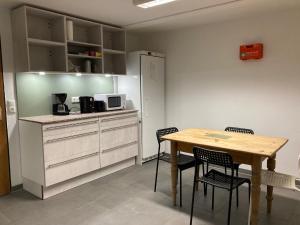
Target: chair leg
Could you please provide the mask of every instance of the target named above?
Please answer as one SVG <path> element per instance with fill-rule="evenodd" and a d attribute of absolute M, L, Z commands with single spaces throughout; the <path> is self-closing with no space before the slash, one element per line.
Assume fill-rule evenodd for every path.
<path fill-rule="evenodd" d="M 190 225 L 192 225 L 193 216 L 194 204 L 195 193 L 196 185 L 196 175 L 194 175 L 194 181 L 193 185 L 192 200 L 191 206 L 190 221 Z"/>
<path fill-rule="evenodd" d="M 197 176 L 196 174 L 197 177 L 197 179 L 198 181 L 200 176 L 199 175 L 200 168 L 199 170 L 199 165 L 196 165 L 196 170 Z M 196 186 L 196 191 L 200 190 L 199 189 L 199 184 L 197 181 Z"/>
<path fill-rule="evenodd" d="M 230 190 L 229 200 L 229 204 L 228 215 L 227 225 L 230 225 L 231 209 L 232 197 L 232 190 Z"/>
<path fill-rule="evenodd" d="M 239 189 L 237 186 L 236 191 L 236 205 L 238 209 L 239 206 Z M 239 176 L 238 167 L 236 170 L 236 177 L 238 177 Z"/>
<path fill-rule="evenodd" d="M 204 192 L 204 196 L 208 195 L 207 194 L 206 184 L 203 182 Z M 205 167 L 203 162 L 202 167 L 202 173 L 204 177 L 205 174 Z"/>
<path fill-rule="evenodd" d="M 159 151 L 157 158 L 156 172 L 155 179 L 154 192 L 156 192 L 157 182 L 158 172 L 159 166 L 159 162 L 160 158 L 159 160 L 160 154 L 160 153 Z"/>
<path fill-rule="evenodd" d="M 248 185 L 248 190 L 249 200 L 249 204 L 251 200 L 251 182 L 249 182 Z"/>
<path fill-rule="evenodd" d="M 213 187 L 212 192 L 212 210 L 214 210 L 214 198 L 215 192 L 215 188 L 213 185 L 212 189 Z"/>
<path fill-rule="evenodd" d="M 182 170 L 180 170 L 180 207 L 182 207 Z"/>
<path fill-rule="evenodd" d="M 208 186 L 205 182 L 204 184 L 204 195 L 207 196 L 207 188 Z M 206 173 L 208 173 L 209 165 L 210 164 L 206 163 Z M 204 168 L 203 169 L 204 172 L 202 173 L 205 173 Z"/>

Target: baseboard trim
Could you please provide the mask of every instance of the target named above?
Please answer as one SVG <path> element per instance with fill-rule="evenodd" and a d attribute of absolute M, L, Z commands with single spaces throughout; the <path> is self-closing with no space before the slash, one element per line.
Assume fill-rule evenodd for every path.
<path fill-rule="evenodd" d="M 19 184 L 19 185 L 12 186 L 11 188 L 11 192 L 15 192 L 19 191 L 23 189 L 23 184 Z"/>

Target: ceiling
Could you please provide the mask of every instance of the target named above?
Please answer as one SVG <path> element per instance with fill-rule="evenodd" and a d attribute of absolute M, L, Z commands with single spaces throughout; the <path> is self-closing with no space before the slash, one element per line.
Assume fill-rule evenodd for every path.
<path fill-rule="evenodd" d="M 0 0 L 0 7 L 5 8 L 13 8 L 21 4 L 31 4 L 58 11 L 112 24 L 123 26 L 130 30 L 137 31 L 151 31 L 171 29 L 175 29 L 190 26 L 240 18 L 263 13 L 280 11 L 298 7 L 300 8 L 300 0 L 178 0 L 172 3 L 148 9 L 139 8 L 133 5 L 131 0 Z"/>

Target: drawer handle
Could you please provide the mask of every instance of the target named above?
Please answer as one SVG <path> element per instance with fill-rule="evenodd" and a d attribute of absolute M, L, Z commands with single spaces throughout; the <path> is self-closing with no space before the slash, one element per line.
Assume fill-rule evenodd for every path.
<path fill-rule="evenodd" d="M 71 139 L 82 137 L 91 135 L 98 134 L 98 131 L 94 131 L 94 132 L 85 133 L 71 136 L 60 138 L 48 140 L 47 139 L 46 144 L 48 144 L 52 143 L 66 140 Z"/>
<path fill-rule="evenodd" d="M 91 121 L 87 122 L 84 122 L 76 123 L 65 125 L 50 127 L 48 127 L 44 130 L 48 131 L 51 130 L 55 130 L 60 129 L 72 127 L 85 125 L 94 124 L 98 122 L 99 121 Z"/>
<path fill-rule="evenodd" d="M 84 159 L 89 158 L 95 156 L 99 154 L 99 152 L 95 152 L 97 153 L 94 153 L 87 155 L 72 159 L 62 162 L 54 164 L 48 165 L 47 169 L 49 169 L 53 168 L 67 164 L 78 161 L 82 159 Z"/>
<path fill-rule="evenodd" d="M 102 151 L 102 153 L 105 153 L 116 150 L 120 148 L 127 147 L 138 143 L 138 141 L 136 141 L 126 144 L 118 146 L 108 149 Z"/>
<path fill-rule="evenodd" d="M 137 115 L 135 114 L 132 115 L 119 117 L 112 118 L 106 119 L 102 119 L 101 122 L 106 122 L 118 120 L 130 118 L 135 117 L 137 117 Z"/>
<path fill-rule="evenodd" d="M 101 132 L 103 133 L 116 130 L 127 128 L 136 126 L 139 124 L 137 123 L 133 123 L 135 124 L 126 125 L 118 127 L 111 128 L 102 130 Z"/>

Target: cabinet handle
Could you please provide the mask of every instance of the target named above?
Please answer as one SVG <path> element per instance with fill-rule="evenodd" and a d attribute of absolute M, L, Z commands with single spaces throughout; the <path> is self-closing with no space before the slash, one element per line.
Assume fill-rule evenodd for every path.
<path fill-rule="evenodd" d="M 70 124 L 58 126 L 51 127 L 47 127 L 45 130 L 47 131 L 52 130 L 60 129 L 72 127 L 85 125 L 94 124 L 98 122 L 98 119 L 97 121 L 93 121 L 83 122 Z"/>
<path fill-rule="evenodd" d="M 71 139 L 82 137 L 91 135 L 96 134 L 98 134 L 98 131 L 94 131 L 94 132 L 85 133 L 71 136 L 67 136 L 67 137 L 60 138 L 48 140 L 47 139 L 46 144 L 48 144 L 52 143 L 66 140 Z"/>
<path fill-rule="evenodd" d="M 120 148 L 127 147 L 138 143 L 138 141 L 136 141 L 126 144 L 118 146 L 108 149 L 102 151 L 102 153 L 105 153 L 116 150 Z"/>
<path fill-rule="evenodd" d="M 82 159 L 89 158 L 95 156 L 99 154 L 99 152 L 95 152 L 97 153 L 94 153 L 87 155 L 72 159 L 62 162 L 54 164 L 48 165 L 47 169 L 49 169 L 53 168 L 67 164 L 78 161 Z"/>
<path fill-rule="evenodd" d="M 131 115 L 119 117 L 104 119 L 102 119 L 101 122 L 106 122 L 118 120 L 130 118 L 134 117 L 138 117 L 137 116 L 136 114 L 132 115 Z"/>
<path fill-rule="evenodd" d="M 101 132 L 103 133 L 116 130 L 127 128 L 136 126 L 139 124 L 137 123 L 133 123 L 135 124 L 126 125 L 118 127 L 111 128 L 102 130 Z"/>

